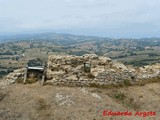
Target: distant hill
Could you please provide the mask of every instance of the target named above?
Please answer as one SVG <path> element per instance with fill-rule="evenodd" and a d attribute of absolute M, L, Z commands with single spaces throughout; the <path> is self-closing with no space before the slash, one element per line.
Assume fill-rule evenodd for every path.
<path fill-rule="evenodd" d="M 160 38 L 152 38 L 130 39 L 117 39 L 100 37 L 88 36 L 74 35 L 68 34 L 46 33 L 42 33 L 40 34 L 28 34 L 12 35 L 8 35 L 0 36 L 0 74 L 4 74 L 4 72 L 11 71 L 14 69 L 21 67 L 24 67 L 29 60 L 33 60 L 40 59 L 43 61 L 47 61 L 48 56 L 54 54 L 63 54 L 76 55 L 80 56 L 84 54 L 88 54 L 92 53 L 98 55 L 110 57 L 113 60 L 121 62 L 125 64 L 126 65 L 133 65 L 134 67 L 147 65 L 155 63 L 160 62 Z M 22 57 L 25 56 L 25 58 Z"/>
<path fill-rule="evenodd" d="M 0 42 L 7 42 L 20 41 L 24 40 L 31 41 L 38 41 L 36 40 L 45 41 L 53 41 L 58 44 L 65 45 L 69 45 L 82 42 L 83 40 L 83 42 L 95 40 L 95 41 L 97 40 L 101 40 L 104 38 L 100 37 L 84 36 L 76 35 L 64 34 L 48 33 L 42 33 L 40 34 L 26 34 L 12 35 L 0 36 Z"/>

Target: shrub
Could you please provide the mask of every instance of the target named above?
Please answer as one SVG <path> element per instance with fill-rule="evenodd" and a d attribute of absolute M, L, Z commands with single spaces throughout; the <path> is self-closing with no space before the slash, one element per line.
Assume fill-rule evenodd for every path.
<path fill-rule="evenodd" d="M 114 97 L 117 99 L 122 101 L 123 100 L 126 98 L 127 98 L 125 94 L 123 93 L 115 93 Z"/>
<path fill-rule="evenodd" d="M 132 85 L 130 81 L 128 80 L 124 80 L 123 82 L 125 86 L 131 86 Z"/>

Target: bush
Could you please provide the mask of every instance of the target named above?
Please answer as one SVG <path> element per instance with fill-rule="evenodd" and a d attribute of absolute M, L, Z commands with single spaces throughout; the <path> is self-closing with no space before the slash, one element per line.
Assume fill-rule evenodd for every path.
<path fill-rule="evenodd" d="M 115 93 L 114 97 L 117 99 L 122 101 L 126 98 L 127 98 L 125 94 L 123 93 Z"/>
<path fill-rule="evenodd" d="M 30 66 L 42 66 L 43 65 L 43 61 L 38 58 L 37 59 L 33 59 L 28 61 L 27 65 Z"/>
<path fill-rule="evenodd" d="M 0 78 L 3 78 L 3 76 L 7 75 L 7 72 L 5 71 L 0 71 Z"/>
<path fill-rule="evenodd" d="M 123 82 L 125 86 L 131 86 L 131 82 L 128 80 L 124 80 Z"/>

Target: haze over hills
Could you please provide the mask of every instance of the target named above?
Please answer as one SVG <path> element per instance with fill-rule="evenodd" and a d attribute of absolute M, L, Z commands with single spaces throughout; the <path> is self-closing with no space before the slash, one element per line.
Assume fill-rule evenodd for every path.
<path fill-rule="evenodd" d="M 37 40 L 52 41 L 60 41 L 62 44 L 65 40 L 66 42 L 70 41 L 74 43 L 75 42 L 86 41 L 90 39 L 93 40 L 100 40 L 104 38 L 102 37 L 97 37 L 89 36 L 77 35 L 65 34 L 49 33 L 37 33 L 33 34 L 22 34 L 8 35 L 0 36 L 0 42 L 11 42 L 15 41 L 28 40 Z"/>

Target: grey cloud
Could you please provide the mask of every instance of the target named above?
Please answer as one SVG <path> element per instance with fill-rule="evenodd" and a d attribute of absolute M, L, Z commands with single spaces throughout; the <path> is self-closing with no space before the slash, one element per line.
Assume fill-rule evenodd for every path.
<path fill-rule="evenodd" d="M 0 32 L 9 31 L 18 31 L 38 29 L 53 29 L 58 31 L 65 30 L 77 32 L 86 34 L 90 34 L 105 35 L 107 36 L 119 34 L 119 37 L 123 32 L 127 36 L 133 34 L 136 38 L 140 33 L 143 35 L 150 32 L 154 35 L 160 31 L 160 18 L 159 13 L 160 9 L 159 4 L 160 6 L 160 1 L 156 0 L 97 0 L 0 0 L 0 27 L 3 28 Z"/>

